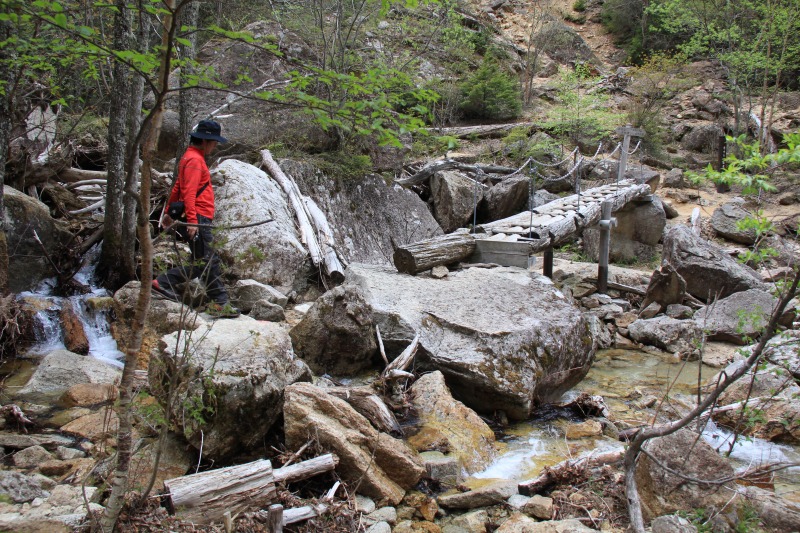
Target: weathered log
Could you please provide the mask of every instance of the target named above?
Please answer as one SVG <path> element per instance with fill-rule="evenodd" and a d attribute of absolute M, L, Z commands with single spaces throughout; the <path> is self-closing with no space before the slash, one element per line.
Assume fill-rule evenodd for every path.
<path fill-rule="evenodd" d="M 335 247 L 335 240 L 334 235 L 325 215 L 315 202 L 310 197 L 303 197 L 304 202 L 312 220 L 317 229 L 321 240 L 320 245 L 323 255 L 323 259 L 326 271 L 333 282 L 338 284 L 344 282 L 344 267 L 338 258 Z"/>
<path fill-rule="evenodd" d="M 263 507 L 274 501 L 276 494 L 273 471 L 270 460 L 260 460 L 250 463 L 193 474 L 164 481 L 172 511 L 183 519 L 198 523 L 208 523 L 221 519 L 227 510 L 237 513 L 252 507 Z"/>
<path fill-rule="evenodd" d="M 274 483 L 289 483 L 309 478 L 322 473 L 331 471 L 335 469 L 338 459 L 332 454 L 327 454 L 289 466 L 278 468 L 273 471 Z"/>
<path fill-rule="evenodd" d="M 313 263 L 316 265 L 322 263 L 323 255 L 318 243 L 314 229 L 311 223 L 309 214 L 299 190 L 293 180 L 288 177 L 273 158 L 269 150 L 261 150 L 262 164 L 272 177 L 281 187 L 287 195 L 297 218 L 298 223 L 300 230 L 302 242 L 307 246 Z"/>
<path fill-rule="evenodd" d="M 283 526 L 309 519 L 319 516 L 327 512 L 330 506 L 326 503 L 332 501 L 334 495 L 341 483 L 337 481 L 321 500 L 319 504 L 305 506 L 297 508 L 287 509 L 281 508 L 282 521 L 279 528 L 275 522 L 278 513 L 276 506 L 270 506 L 269 511 L 259 511 L 257 514 L 267 522 L 268 530 L 277 532 L 282 530 Z"/>
<path fill-rule="evenodd" d="M 444 170 L 455 169 L 468 173 L 483 175 L 490 173 L 501 174 L 510 174 L 516 171 L 512 168 L 493 165 L 469 164 L 451 159 L 435 161 L 424 166 L 416 173 L 408 177 L 395 180 L 396 183 L 408 186 L 422 183 L 432 176 L 436 173 Z"/>
<path fill-rule="evenodd" d="M 369 387 L 336 387 L 325 390 L 330 394 L 345 401 L 360 414 L 369 420 L 372 425 L 381 432 L 393 434 L 397 435 L 402 433 L 401 428 L 395 417 L 380 397 Z"/>
<path fill-rule="evenodd" d="M 393 255 L 394 264 L 399 272 L 415 275 L 439 265 L 445 265 L 457 262 L 468 258 L 475 250 L 475 239 L 472 235 L 465 233 L 458 233 L 445 235 L 407 245 L 396 249 Z"/>
<path fill-rule="evenodd" d="M 254 507 L 262 507 L 273 502 L 276 496 L 275 483 L 301 480 L 334 469 L 336 462 L 334 457 L 329 454 L 284 468 L 273 470 L 269 460 L 260 460 L 245 464 L 203 472 L 166 480 L 164 484 L 172 511 L 184 519 L 199 523 L 206 523 L 221 520 L 227 510 L 235 514 Z"/>
<path fill-rule="evenodd" d="M 541 475 L 534 479 L 519 483 L 518 487 L 520 494 L 531 495 L 539 494 L 550 486 L 558 482 L 567 480 L 573 471 L 591 467 L 615 463 L 621 461 L 624 455 L 624 450 L 616 450 L 587 456 L 577 459 L 564 461 L 553 466 L 545 468 Z"/>
<path fill-rule="evenodd" d="M 407 348 L 383 370 L 382 377 L 385 377 L 396 370 L 404 371 L 408 368 L 413 360 L 413 358 L 419 345 L 419 334 L 417 334 Z"/>
<path fill-rule="evenodd" d="M 426 130 L 434 134 L 460 138 L 497 138 L 504 137 L 513 129 L 523 127 L 532 128 L 535 124 L 531 122 L 523 122 L 521 123 L 485 125 L 460 127 L 438 128 L 429 128 Z"/>
<path fill-rule="evenodd" d="M 333 246 L 333 234 L 323 213 L 312 200 L 303 196 L 293 179 L 284 173 L 272 156 L 269 150 L 262 150 L 261 153 L 263 166 L 286 193 L 295 212 L 300 230 L 302 242 L 307 246 L 314 265 L 323 264 L 326 273 L 334 282 L 339 283 L 344 279 L 343 272 L 344 268 L 338 259 Z M 322 234 L 325 238 L 324 245 L 320 244 L 317 235 Z"/>

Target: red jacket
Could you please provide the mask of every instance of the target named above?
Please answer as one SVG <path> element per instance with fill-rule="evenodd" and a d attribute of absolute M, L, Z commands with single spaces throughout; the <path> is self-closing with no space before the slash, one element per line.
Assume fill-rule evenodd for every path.
<path fill-rule="evenodd" d="M 214 193 L 210 181 L 210 173 L 202 149 L 191 145 L 180 160 L 178 179 L 171 192 L 168 204 L 178 201 L 184 201 L 186 217 L 188 223 L 196 224 L 198 214 L 213 220 L 215 211 Z M 198 197 L 197 191 L 207 184 L 205 188 Z"/>

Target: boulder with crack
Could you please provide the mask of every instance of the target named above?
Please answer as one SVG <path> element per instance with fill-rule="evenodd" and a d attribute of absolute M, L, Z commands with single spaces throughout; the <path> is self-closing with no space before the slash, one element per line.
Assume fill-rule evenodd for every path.
<path fill-rule="evenodd" d="M 415 485 L 424 473 L 424 468 L 417 454 L 402 441 L 375 429 L 366 418 L 358 413 L 346 402 L 329 394 L 325 390 L 306 383 L 297 383 L 285 388 L 286 400 L 283 407 L 286 444 L 291 449 L 298 449 L 311 439 L 317 442 L 324 450 L 333 452 L 338 458 L 337 473 L 360 493 L 377 500 L 379 504 L 395 505 L 401 501 L 406 491 Z"/>
<path fill-rule="evenodd" d="M 538 403 L 555 399 L 585 376 L 593 358 L 595 349 L 591 332 L 578 307 L 564 296 L 547 278 L 514 267 L 501 267 L 492 269 L 472 268 L 451 272 L 444 280 L 400 274 L 387 268 L 353 264 L 347 271 L 343 292 L 351 293 L 351 301 L 364 300 L 367 323 L 379 327 L 389 357 L 397 356 L 419 333 L 421 349 L 416 358 L 424 369 L 441 370 L 454 397 L 480 412 L 503 411 L 512 418 L 525 419 Z M 300 331 L 334 331 L 338 326 L 332 308 L 328 313 L 308 313 L 292 332 L 300 357 L 307 357 L 306 338 L 300 339 Z M 337 357 L 323 349 L 315 357 L 333 361 Z M 371 358 L 376 355 L 364 349 L 363 358 Z M 339 313 L 346 320 L 352 322 L 355 318 Z"/>
<path fill-rule="evenodd" d="M 488 467 L 496 452 L 494 432 L 476 413 L 451 396 L 441 372 L 435 371 L 424 375 L 411 387 L 411 402 L 415 409 L 419 420 L 419 431 L 409 438 L 409 443 L 420 452 L 434 450 L 444 451 L 447 455 L 457 458 L 462 469 L 471 474 Z"/>

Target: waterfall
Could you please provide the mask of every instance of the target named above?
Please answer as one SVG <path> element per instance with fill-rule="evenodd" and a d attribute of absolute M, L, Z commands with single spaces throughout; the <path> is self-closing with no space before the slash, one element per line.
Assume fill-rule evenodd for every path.
<path fill-rule="evenodd" d="M 763 127 L 759 116 L 754 112 L 750 112 L 749 119 L 754 122 L 756 126 L 757 136 L 762 139 L 765 144 L 767 149 L 767 153 L 774 153 L 778 150 L 770 131 L 764 126 Z"/>
<path fill-rule="evenodd" d="M 124 355 L 119 349 L 110 331 L 109 318 L 109 311 L 103 299 L 110 296 L 107 290 L 93 286 L 94 258 L 91 251 L 87 263 L 75 276 L 76 280 L 90 287 L 91 293 L 66 298 L 51 296 L 56 283 L 54 278 L 44 280 L 37 287 L 35 292 L 25 292 L 18 295 L 18 300 L 24 300 L 27 306 L 37 310 L 34 314 L 34 332 L 35 338 L 33 346 L 28 350 L 31 355 L 45 355 L 53 350 L 65 349 L 64 328 L 60 318 L 62 310 L 71 309 L 79 321 L 89 345 L 89 356 L 95 357 L 115 366 L 122 367 Z"/>

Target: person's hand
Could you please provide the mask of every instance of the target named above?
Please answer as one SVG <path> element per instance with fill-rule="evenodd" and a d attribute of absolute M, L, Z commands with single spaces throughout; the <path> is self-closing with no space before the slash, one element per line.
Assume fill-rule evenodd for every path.
<path fill-rule="evenodd" d="M 195 237 L 197 233 L 198 229 L 196 226 L 189 226 L 187 229 L 187 233 L 189 240 L 193 240 Z"/>
<path fill-rule="evenodd" d="M 170 228 L 174 223 L 174 220 L 165 212 L 162 217 L 160 223 L 162 228 L 166 230 Z"/>

